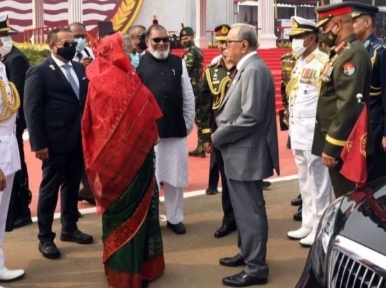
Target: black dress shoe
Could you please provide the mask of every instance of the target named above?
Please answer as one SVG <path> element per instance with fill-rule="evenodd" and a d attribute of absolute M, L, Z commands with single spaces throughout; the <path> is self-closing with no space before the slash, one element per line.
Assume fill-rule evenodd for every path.
<path fill-rule="evenodd" d="M 205 151 L 203 150 L 200 151 L 196 150 L 191 150 L 193 151 L 189 151 L 189 156 L 196 157 L 205 158 L 206 156 Z"/>
<path fill-rule="evenodd" d="M 186 233 L 186 229 L 183 223 L 181 222 L 177 224 L 173 224 L 168 221 L 167 222 L 167 227 L 170 228 L 171 228 L 174 233 L 179 234 L 181 235 Z"/>
<path fill-rule="evenodd" d="M 209 188 L 207 189 L 206 190 L 206 195 L 214 195 L 218 193 L 218 192 L 217 188 Z"/>
<path fill-rule="evenodd" d="M 235 255 L 237 256 L 231 257 L 221 258 L 219 261 L 220 265 L 230 267 L 236 267 L 245 265 L 245 263 L 241 255 L 239 254 Z"/>
<path fill-rule="evenodd" d="M 75 242 L 79 244 L 91 244 L 93 241 L 93 237 L 90 235 L 84 233 L 79 230 L 75 230 L 73 231 L 68 231 L 70 232 L 64 231 L 62 231 L 61 234 L 60 239 L 61 241 L 70 242 Z"/>
<path fill-rule="evenodd" d="M 244 287 L 256 285 L 263 285 L 267 283 L 268 282 L 266 278 L 255 277 L 249 275 L 243 271 L 235 275 L 223 278 L 222 281 L 223 285 L 227 286 L 236 287 Z"/>
<path fill-rule="evenodd" d="M 43 257 L 50 259 L 56 259 L 60 258 L 61 254 L 59 250 L 53 241 L 49 241 L 47 242 L 39 242 L 39 251 L 42 253 Z"/>
<path fill-rule="evenodd" d="M 271 186 L 271 182 L 267 181 L 262 181 L 262 189 L 265 189 Z"/>
<path fill-rule="evenodd" d="M 214 237 L 216 238 L 220 238 L 226 236 L 230 233 L 237 230 L 237 226 L 235 225 L 223 225 L 214 233 Z"/>
<path fill-rule="evenodd" d="M 24 216 L 26 217 L 22 217 L 18 219 L 14 222 L 14 228 L 19 228 L 24 226 L 29 225 L 33 223 L 31 217 L 29 216 Z"/>
<path fill-rule="evenodd" d="M 301 205 L 298 209 L 298 210 L 293 216 L 293 220 L 296 221 L 302 221 L 302 207 Z"/>
<path fill-rule="evenodd" d="M 291 205 L 294 206 L 300 206 L 302 203 L 302 199 L 300 194 L 298 197 L 292 200 L 291 201 Z"/>

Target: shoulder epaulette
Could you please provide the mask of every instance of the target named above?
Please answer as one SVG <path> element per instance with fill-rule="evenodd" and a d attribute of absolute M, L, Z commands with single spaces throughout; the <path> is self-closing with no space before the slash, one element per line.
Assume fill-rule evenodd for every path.
<path fill-rule="evenodd" d="M 329 60 L 329 58 L 327 54 L 323 53 L 318 53 L 315 58 L 317 60 L 323 64 L 327 63 Z"/>
<path fill-rule="evenodd" d="M 281 57 L 281 60 L 289 59 L 290 58 L 294 58 L 293 54 L 291 53 L 293 52 L 289 52 L 285 54 Z"/>
<path fill-rule="evenodd" d="M 379 41 L 375 41 L 371 43 L 373 49 L 378 51 L 385 48 L 381 40 L 377 40 Z"/>

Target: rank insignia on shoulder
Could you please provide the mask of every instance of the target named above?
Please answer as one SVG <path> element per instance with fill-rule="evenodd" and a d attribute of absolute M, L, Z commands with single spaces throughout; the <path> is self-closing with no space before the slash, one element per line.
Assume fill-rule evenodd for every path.
<path fill-rule="evenodd" d="M 281 57 L 281 60 L 285 60 L 286 59 L 294 57 L 292 56 L 294 55 L 290 52 L 289 52 L 285 54 Z"/>
<path fill-rule="evenodd" d="M 356 70 L 356 69 L 355 65 L 349 62 L 347 64 L 346 62 L 343 66 L 344 69 L 343 72 L 345 75 L 350 77 L 351 76 L 355 74 Z"/>

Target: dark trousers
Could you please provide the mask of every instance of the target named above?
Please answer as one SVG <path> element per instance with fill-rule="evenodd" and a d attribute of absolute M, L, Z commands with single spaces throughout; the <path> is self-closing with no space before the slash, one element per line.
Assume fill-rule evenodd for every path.
<path fill-rule="evenodd" d="M 329 173 L 331 180 L 335 196 L 337 198 L 341 196 L 345 195 L 349 192 L 350 192 L 356 187 L 356 183 L 353 182 L 344 177 L 342 174 L 340 174 L 339 170 L 335 168 L 329 168 Z"/>
<path fill-rule="evenodd" d="M 383 131 L 383 122 L 378 124 L 372 124 L 373 137 L 374 153 L 367 158 L 368 160 L 368 173 L 367 182 L 369 182 L 382 177 L 386 176 L 386 154 L 383 149 L 382 145 Z"/>
<path fill-rule="evenodd" d="M 61 217 L 62 231 L 72 231 L 77 229 L 78 213 L 77 207 L 79 186 L 80 184 L 82 169 L 82 163 L 83 159 L 81 142 L 79 141 L 78 145 L 71 151 L 67 153 L 57 154 L 50 153 L 49 161 L 44 161 L 42 166 L 43 176 L 39 191 L 38 208 L 38 219 L 39 233 L 38 237 L 40 241 L 53 241 L 56 235 L 52 231 L 53 218 L 58 198 L 60 188 L 61 202 Z"/>
<path fill-rule="evenodd" d="M 94 199 L 90 185 L 88 179 L 85 168 L 85 164 L 83 160 L 82 162 L 82 170 L 81 183 L 79 191 L 79 196 L 86 199 Z"/>
<path fill-rule="evenodd" d="M 220 150 L 214 149 L 216 160 L 217 165 L 221 175 L 222 191 L 222 206 L 224 215 L 223 218 L 222 223 L 223 225 L 234 226 L 236 225 L 235 217 L 229 193 L 228 183 L 227 182 L 227 178 L 224 171 L 224 164 L 222 155 Z"/>
<path fill-rule="evenodd" d="M 16 137 L 18 145 L 20 158 L 21 166 L 21 173 L 23 177 L 25 177 L 26 188 L 29 189 L 29 184 L 27 167 L 26 165 L 24 152 L 23 139 L 22 135 L 23 137 L 24 128 L 20 128 L 20 125 L 17 125 L 16 128 Z"/>
<path fill-rule="evenodd" d="M 219 177 L 220 179 L 219 169 L 217 164 L 217 160 L 216 153 L 211 153 L 210 156 L 209 178 L 208 188 L 215 189 L 217 189 L 218 185 Z"/>

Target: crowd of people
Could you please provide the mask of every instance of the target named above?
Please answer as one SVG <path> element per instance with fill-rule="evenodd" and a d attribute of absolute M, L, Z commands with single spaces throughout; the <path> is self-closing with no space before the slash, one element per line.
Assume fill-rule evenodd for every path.
<path fill-rule="evenodd" d="M 24 129 L 28 129 L 31 149 L 42 162 L 42 174 L 37 209 L 39 250 L 44 258 L 58 259 L 62 255 L 55 243 L 56 234 L 52 229 L 54 212 L 60 194 L 61 206 L 61 223 L 60 240 L 91 245 L 94 237 L 79 230 L 77 223 L 81 215 L 77 207 L 78 200 L 84 200 L 96 206 L 102 222 L 103 260 L 108 287 L 143 288 L 163 274 L 165 264 L 159 217 L 159 188 L 164 189 L 167 225 L 175 234 L 185 234 L 183 198 L 183 188 L 188 186 L 188 156 L 205 157 L 208 152 L 211 156 L 208 195 L 217 194 L 218 172 L 221 176 L 223 217 L 221 226 L 213 235 L 219 239 L 237 230 L 239 254 L 219 259 L 219 264 L 228 267 L 244 267 L 241 272 L 221 279 L 224 286 L 239 287 L 267 284 L 269 275 L 267 257 L 268 225 L 263 189 L 270 184 L 263 179 L 280 174 L 275 101 L 275 84 L 270 70 L 257 53 L 258 41 L 254 27 L 245 24 L 219 25 L 215 29 L 219 55 L 204 69 L 202 52 L 194 43 L 193 28 L 182 26 L 179 39 L 186 52 L 181 58 L 170 53 L 170 38 L 165 27 L 157 22 L 147 28 L 140 25 L 131 26 L 126 33 L 110 31 L 102 36 L 95 51 L 86 46 L 86 27 L 81 23 L 73 23 L 67 28 L 52 29 L 48 36 L 49 57 L 37 65 L 29 68 L 28 60 L 13 44 L 7 14 L 1 14 L 0 22 L 0 281 L 12 281 L 24 277 L 24 270 L 9 270 L 5 266 L 2 248 L 7 221 L 11 229 L 32 223 L 28 205 L 28 175 L 24 159 L 22 136 Z M 379 8 L 356 1 L 317 7 L 318 23 L 294 15 L 290 32 L 293 52 L 283 56 L 282 98 L 285 110 L 281 114 L 281 129 L 288 129 L 288 148 L 292 150 L 298 171 L 300 196 L 292 202 L 296 205 L 302 203 L 300 211 L 301 228 L 287 233 L 288 238 L 298 240 L 302 246 L 311 247 L 322 215 L 332 198 L 344 195 L 365 182 L 353 173 L 345 174 L 351 164 L 341 152 L 353 154 L 357 164 L 354 169 L 364 172 L 369 182 L 384 175 L 386 151 L 386 88 L 382 80 L 386 70 L 383 43 L 373 35 L 374 20 Z M 26 208 L 11 219 L 7 210 L 12 210 L 11 195 L 23 185 Z M 366 129 L 359 140 L 351 138 L 364 103 L 369 111 Z M 195 123 L 198 129 L 198 146 L 192 151 L 187 151 L 187 139 Z M 360 151 L 349 150 L 355 141 L 362 141 Z M 332 50 L 327 54 L 318 48 L 322 42 Z M 358 93 L 363 103 L 358 104 Z"/>

